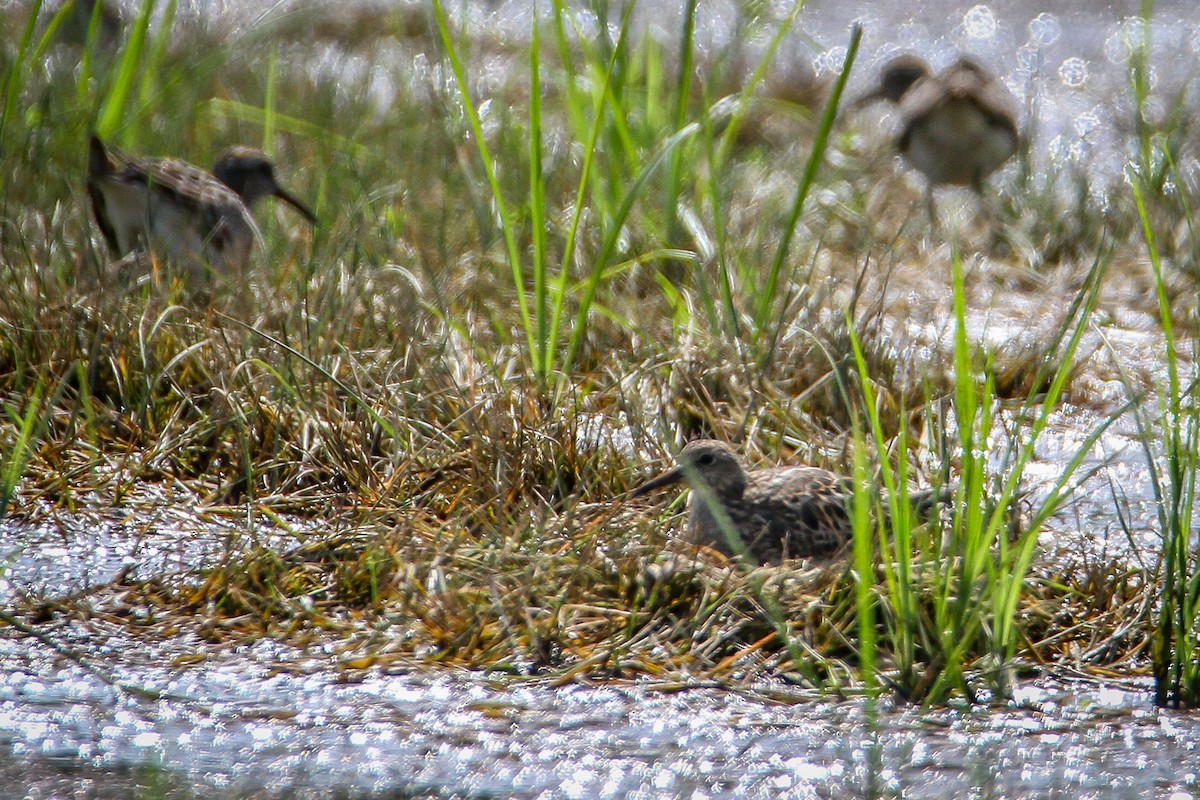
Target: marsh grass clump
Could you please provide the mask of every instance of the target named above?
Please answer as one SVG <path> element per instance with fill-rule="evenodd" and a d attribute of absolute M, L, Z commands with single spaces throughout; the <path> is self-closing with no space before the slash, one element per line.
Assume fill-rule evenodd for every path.
<path fill-rule="evenodd" d="M 599 26 L 557 3 L 520 39 L 492 34 L 445 5 L 371 12 L 372 37 L 302 14 L 224 32 L 144 3 L 113 54 L 52 39 L 40 18 L 4 30 L 0 170 L 0 511 L 17 520 L 110 504 L 149 514 L 141 486 L 166 486 L 205 512 L 237 514 L 287 536 L 257 536 L 180 576 L 137 576 L 51 605 L 36 618 L 117 619 L 145 636 L 195 632 L 213 648 L 269 636 L 336 654 L 340 668 L 458 666 L 575 676 L 662 675 L 743 685 L 777 676 L 833 692 L 890 689 L 928 703 L 1009 691 L 1011 665 L 1036 663 L 1049 672 L 1070 651 L 1075 669 L 1138 668 L 1145 617 L 1131 614 L 1152 585 L 1105 564 L 1083 577 L 1040 565 L 1039 531 L 1088 473 L 1076 453 L 1039 484 L 1028 473 L 1051 412 L 1065 401 L 1088 405 L 1084 332 L 1130 310 L 1154 316 L 1160 304 L 1104 288 L 1100 278 L 1112 262 L 1150 274 L 1122 238 L 1141 223 L 1130 206 L 1104 205 L 1076 173 L 1018 187 L 999 223 L 1009 247 L 971 261 L 972 236 L 937 238 L 921 220 L 919 191 L 837 113 L 860 40 L 854 32 L 836 76 L 775 69 L 802 4 L 781 20 L 746 14 L 738 41 L 764 42 L 761 53 L 708 52 L 696 41 L 693 3 L 675 41 L 655 40 L 631 13 Z M 245 275 L 223 277 L 199 300 L 169 264 L 148 256 L 139 275 L 110 263 L 85 198 L 87 138 L 92 131 L 128 150 L 208 163 L 229 143 L 259 145 L 320 220 L 314 231 L 269 208 L 255 216 L 264 238 Z M 646 463 L 703 434 L 737 443 L 757 463 L 807 463 L 856 477 L 856 552 L 844 562 L 755 567 L 677 541 L 678 516 L 622 501 Z M 899 514 L 881 526 L 878 502 L 902 509 L 909 482 L 953 491 L 955 503 L 930 526 Z M 1007 343 L 979 343 L 973 321 L 999 307 L 1031 334 Z M 1179 228 L 1180 203 L 1153 204 L 1153 230 Z M 1091 623 L 1123 626 L 1121 643 L 1106 650 Z M 1149 371 L 1125 373 L 1133 395 L 1146 390 Z M 1047 286 L 1062 300 L 1057 316 L 1043 313 Z M 1080 453 L 1113 421 L 1101 412 Z M 1111 593 L 1089 595 L 1088 581 L 1109 580 Z"/>

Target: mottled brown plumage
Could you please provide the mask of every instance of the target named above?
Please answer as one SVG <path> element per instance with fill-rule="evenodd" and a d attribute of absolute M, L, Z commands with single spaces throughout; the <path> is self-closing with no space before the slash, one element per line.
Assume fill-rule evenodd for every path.
<path fill-rule="evenodd" d="M 96 220 L 113 254 L 121 257 L 140 250 L 153 249 L 195 274 L 202 274 L 209 267 L 221 272 L 244 272 L 254 242 L 260 237 L 249 208 L 260 197 L 275 196 L 294 206 L 309 222 L 316 222 L 312 212 L 275 182 L 272 165 L 262 152 L 248 147 L 233 147 L 221 156 L 212 174 L 178 159 L 140 158 L 117 155 L 97 137 L 91 136 L 87 184 Z"/>
<path fill-rule="evenodd" d="M 660 488 L 686 480 L 692 490 L 686 538 L 695 543 L 707 545 L 733 556 L 744 551 L 757 563 L 770 563 L 792 558 L 835 555 L 844 549 L 853 536 L 847 508 L 853 493 L 851 480 L 819 468 L 804 466 L 789 466 L 745 471 L 733 449 L 718 440 L 700 439 L 687 444 L 678 457 L 678 467 L 643 484 L 634 490 L 630 497 L 639 497 Z M 925 492 L 910 496 L 914 508 L 921 514 L 946 498 L 941 493 Z"/>

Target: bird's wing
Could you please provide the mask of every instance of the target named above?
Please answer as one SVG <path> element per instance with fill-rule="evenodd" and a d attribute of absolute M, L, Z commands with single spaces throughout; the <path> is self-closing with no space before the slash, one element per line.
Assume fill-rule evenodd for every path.
<path fill-rule="evenodd" d="M 761 471 L 752 489 L 764 510 L 759 539 L 779 543 L 785 557 L 802 557 L 826 555 L 838 550 L 849 540 L 851 532 L 846 502 L 850 489 L 847 479 L 822 469 L 810 467 L 792 467 Z"/>

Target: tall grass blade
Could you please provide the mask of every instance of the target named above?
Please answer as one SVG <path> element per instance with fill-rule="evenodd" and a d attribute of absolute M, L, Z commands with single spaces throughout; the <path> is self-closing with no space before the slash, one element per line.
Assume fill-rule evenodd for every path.
<path fill-rule="evenodd" d="M 17 51 L 17 55 L 8 71 L 4 89 L 4 104 L 0 119 L 0 148 L 11 147 L 10 139 L 5 135 L 9 123 L 15 113 L 17 101 L 23 86 L 22 80 L 27 55 L 35 33 L 37 20 L 42 6 L 42 0 L 35 0 L 30 10 L 28 20 Z M 7 176 L 0 175 L 0 188 L 4 187 L 8 180 Z"/>
<path fill-rule="evenodd" d="M 146 34 L 151 40 L 144 49 L 145 61 L 140 64 L 142 76 L 139 93 L 139 113 L 151 112 L 163 103 L 163 90 L 161 77 L 164 73 L 163 67 L 170 45 L 177 8 L 177 0 L 168 0 L 152 37 Z"/>
<path fill-rule="evenodd" d="M 1158 519 L 1163 543 L 1161 569 L 1157 588 L 1158 608 L 1153 630 L 1152 664 L 1155 681 L 1155 701 L 1159 706 L 1200 707 L 1200 566 L 1192 546 L 1196 496 L 1197 472 L 1200 468 L 1200 409 L 1196 405 L 1195 376 L 1184 387 L 1180 372 L 1180 356 L 1166 277 L 1155 232 L 1146 201 L 1144 176 L 1130 174 L 1130 184 L 1141 221 L 1142 231 L 1154 276 L 1160 322 L 1166 353 L 1166 383 L 1158 386 L 1158 413 L 1153 418 L 1140 413 L 1138 426 L 1158 503 Z M 1193 352 L 1192 365 L 1198 353 Z"/>
<path fill-rule="evenodd" d="M 516 238 L 515 223 L 498 178 L 494 159 L 485 137 L 481 118 L 471 97 L 470 86 L 463 63 L 458 53 L 444 8 L 441 0 L 433 0 L 433 7 L 437 26 L 459 93 L 460 100 L 475 142 L 477 151 L 486 174 L 499 220 L 517 298 L 521 324 L 525 334 L 528 351 L 532 356 L 537 350 L 534 325 L 525 289 L 525 278 Z"/>
<path fill-rule="evenodd" d="M 698 123 L 692 123 L 669 138 L 646 164 L 627 190 L 620 206 L 607 232 L 601 248 L 593 263 L 593 267 L 580 298 L 575 325 L 571 335 L 561 369 L 564 373 L 570 371 L 587 330 L 587 317 L 603 276 L 605 267 L 615 251 L 624 224 L 643 188 L 649 179 L 673 150 L 696 134 L 699 129 Z"/>
<path fill-rule="evenodd" d="M 546 197 L 543 171 L 541 98 L 543 89 L 540 70 L 540 33 L 539 4 L 535 1 L 533 5 L 529 54 L 530 84 L 529 121 L 529 201 L 533 265 L 535 330 L 532 337 L 536 347 L 531 353 L 533 371 L 539 384 L 544 385 L 547 379 L 553 345 L 550 335 L 547 268 L 548 262 L 546 231 Z M 523 287 L 518 285 L 515 290 L 522 293 Z"/>
<path fill-rule="evenodd" d="M 678 72 L 674 90 L 675 102 L 673 128 L 677 131 L 686 126 L 694 63 L 694 37 L 698 0 L 688 0 L 684 13 L 678 59 Z M 669 167 L 666 172 L 666 191 L 665 204 L 667 241 L 673 246 L 677 246 L 682 232 L 678 216 L 679 212 L 678 206 L 683 178 L 684 150 L 678 147 L 671 155 Z"/>
<path fill-rule="evenodd" d="M 872 492 L 863 438 L 857 430 L 852 441 L 852 452 L 854 489 L 850 512 L 853 535 L 853 560 L 856 577 L 855 584 L 855 602 L 858 624 L 858 645 L 860 676 L 869 696 L 875 696 L 879 690 L 875 611 L 874 579 L 875 573 L 875 542 L 872 533 L 871 514 L 872 497 L 878 493 Z"/>
<path fill-rule="evenodd" d="M 795 20 L 807 3 L 803 0 L 798 0 L 775 32 L 758 63 L 740 92 L 736 106 L 722 135 L 721 142 L 717 155 L 711 162 L 719 173 L 729 161 L 731 152 L 752 106 L 757 88 L 763 82 L 779 48 L 794 27 Z"/>
<path fill-rule="evenodd" d="M 555 295 L 555 302 L 550 324 L 549 340 L 557 344 L 559 339 L 561 322 L 564 318 L 568 284 L 570 280 L 570 267 L 574 252 L 580 224 L 585 208 L 584 200 L 595 169 L 594 164 L 605 121 L 604 109 L 610 96 L 609 88 L 617 65 L 627 45 L 632 11 L 636 4 L 631 2 L 627 5 L 619 31 L 618 37 L 608 61 L 599 91 L 595 92 L 591 112 L 592 122 L 583 151 L 584 159 L 581 167 L 579 184 L 575 192 L 572 216 L 564 246 Z M 596 269 L 603 269 L 604 265 L 598 261 L 593 264 L 593 279 L 589 279 L 588 284 L 601 279 L 594 274 Z M 582 117 L 582 113 L 577 111 L 577 116 Z M 613 109 L 615 115 L 620 109 Z"/>
<path fill-rule="evenodd" d="M 31 458 L 35 445 L 44 433 L 52 412 L 60 399 L 66 383 L 66 379 L 60 379 L 53 392 L 47 394 L 44 377 L 40 376 L 24 398 L 14 398 L 4 404 L 5 414 L 15 427 L 15 437 L 0 450 L 0 519 L 5 516 Z M 23 409 L 19 403 L 23 401 Z"/>
<path fill-rule="evenodd" d="M 758 302 L 754 320 L 756 334 L 761 335 L 765 330 L 766 323 L 777 303 L 780 281 L 798 221 L 823 159 L 837 114 L 840 100 L 847 82 L 862 39 L 862 28 L 857 23 L 852 30 L 849 44 L 841 70 L 825 107 L 819 127 L 778 246 L 764 285 L 758 296 Z"/>

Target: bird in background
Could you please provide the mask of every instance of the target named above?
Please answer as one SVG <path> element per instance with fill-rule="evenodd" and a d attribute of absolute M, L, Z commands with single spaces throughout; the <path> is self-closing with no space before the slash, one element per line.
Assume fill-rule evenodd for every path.
<path fill-rule="evenodd" d="M 294 207 L 309 223 L 316 224 L 315 214 L 276 182 L 273 165 L 261 150 L 235 145 L 220 156 L 212 174 L 179 159 L 125 156 L 106 146 L 96 135 L 91 135 L 87 185 L 97 223 L 109 247 L 118 258 L 138 252 L 153 251 L 186 271 L 190 283 L 198 282 L 211 270 L 218 274 L 244 274 L 253 245 L 262 238 L 249 210 L 261 197 L 274 196 Z"/>
<path fill-rule="evenodd" d="M 748 555 L 757 563 L 776 563 L 791 558 L 836 556 L 843 553 L 854 536 L 848 510 L 853 496 L 852 479 L 812 466 L 791 466 L 746 470 L 732 448 L 723 442 L 701 438 L 688 443 L 679 454 L 677 467 L 634 488 L 630 497 L 637 498 L 664 487 L 686 481 L 691 489 L 686 538 L 692 543 L 706 545 L 728 555 Z M 935 506 L 950 499 L 949 492 L 931 490 L 910 494 L 909 499 L 916 515 L 927 518 Z"/>
<path fill-rule="evenodd" d="M 1016 101 L 1002 82 L 977 62 L 967 57 L 961 57 L 936 76 L 925 61 L 911 53 L 892 58 L 882 69 L 877 87 L 857 100 L 852 107 L 859 107 L 881 100 L 895 104 L 901 118 L 896 144 L 905 161 L 926 177 L 926 202 L 931 224 L 937 225 L 933 191 L 939 185 L 968 186 L 983 198 L 984 180 L 1017 152 L 1020 139 Z"/>

